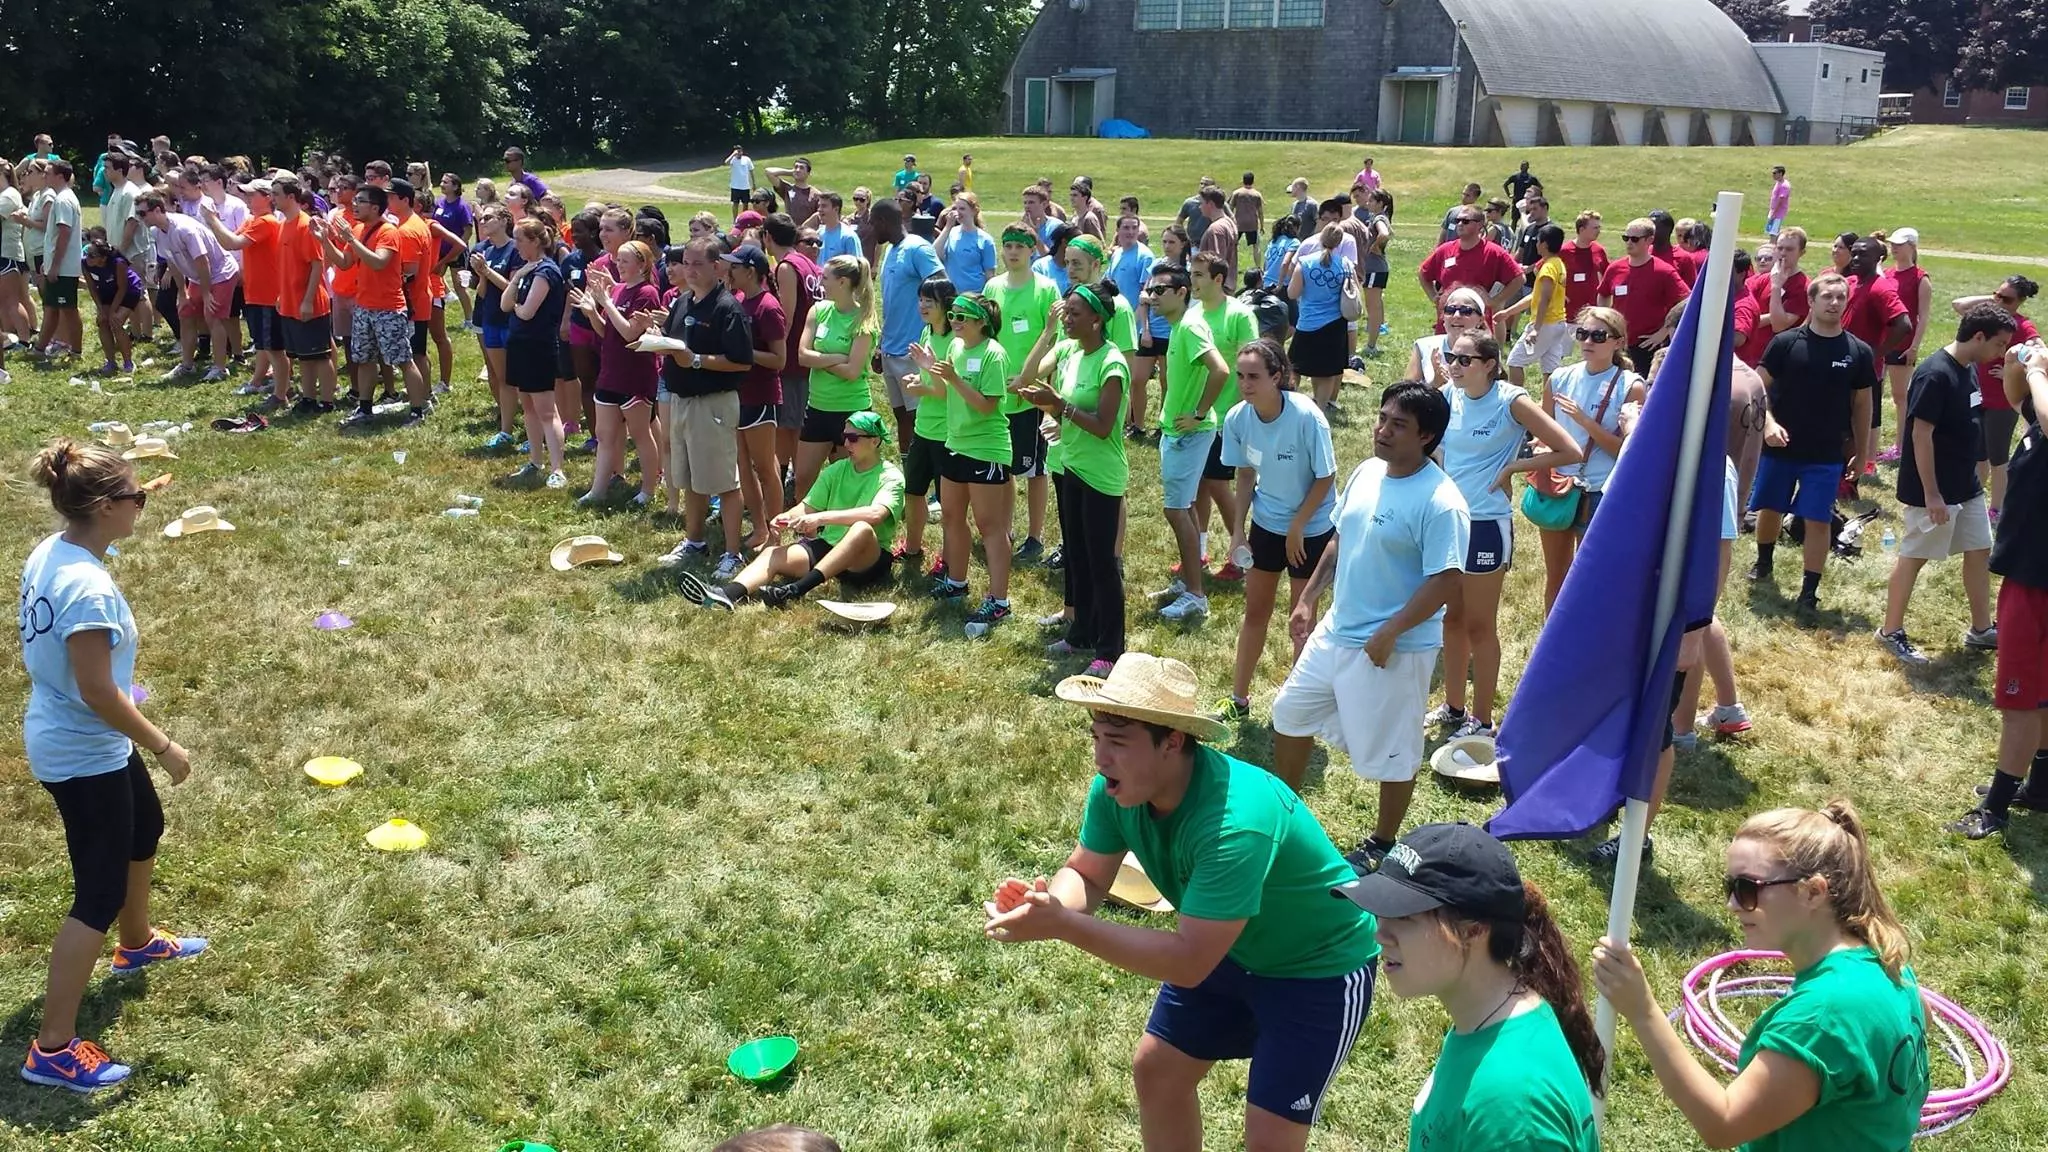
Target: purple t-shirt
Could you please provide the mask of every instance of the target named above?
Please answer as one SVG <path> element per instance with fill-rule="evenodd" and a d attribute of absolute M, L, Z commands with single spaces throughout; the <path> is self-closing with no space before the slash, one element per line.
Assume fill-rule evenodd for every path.
<path fill-rule="evenodd" d="M 607 317 L 601 324 L 597 390 L 652 401 L 656 395 L 660 358 L 657 354 L 639 352 L 632 349 Z M 619 284 L 612 289 L 612 301 L 622 316 L 630 317 L 634 314 L 662 307 L 660 290 L 651 283 L 642 282 L 633 285 Z"/>
<path fill-rule="evenodd" d="M 511 182 L 524 185 L 531 193 L 533 198 L 537 200 L 549 194 L 547 186 L 531 172 L 523 172 Z"/>
<path fill-rule="evenodd" d="M 469 240 L 475 217 L 473 210 L 463 199 L 456 200 L 436 199 L 432 217 L 449 231 L 464 238 L 465 243 Z M 462 248 L 443 239 L 440 243 L 441 258 L 445 260 L 449 255 L 462 251 Z"/>

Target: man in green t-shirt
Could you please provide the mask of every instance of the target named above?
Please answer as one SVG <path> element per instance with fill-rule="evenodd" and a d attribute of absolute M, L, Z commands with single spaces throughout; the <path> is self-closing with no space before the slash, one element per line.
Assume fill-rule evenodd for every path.
<path fill-rule="evenodd" d="M 843 441 L 848 455 L 825 466 L 801 502 L 770 520 L 775 531 L 794 530 L 800 538 L 794 543 L 765 547 L 730 581 L 721 585 L 690 587 L 695 577 L 685 577 L 685 591 L 707 605 L 732 610 L 751 596 L 772 607 L 785 607 L 835 575 L 848 585 L 874 584 L 889 578 L 892 564 L 891 546 L 903 518 L 905 481 L 899 468 L 882 457 L 882 442 L 888 430 L 873 411 L 860 411 L 847 418 Z"/>
<path fill-rule="evenodd" d="M 1219 433 L 1212 444 L 1194 506 L 1199 551 L 1206 558 L 1209 521 L 1212 507 L 1222 515 L 1225 541 L 1239 539 L 1244 533 L 1243 517 L 1248 511 L 1250 487 L 1246 488 L 1241 500 L 1236 489 L 1237 470 L 1223 463 L 1221 422 L 1241 400 L 1236 364 L 1239 351 L 1260 337 L 1258 318 L 1250 306 L 1231 294 L 1228 264 L 1211 253 L 1195 253 L 1190 260 L 1195 309 L 1208 324 L 1218 350 L 1230 371 L 1214 407 L 1219 421 Z M 1237 557 L 1226 557 L 1215 578 L 1231 581 L 1243 581 L 1247 565 L 1239 565 Z"/>
<path fill-rule="evenodd" d="M 1104 679 L 1074 675 L 1056 685 L 1057 697 L 1091 710 L 1095 771 L 1076 846 L 1054 878 L 1004 879 L 987 905 L 986 935 L 1000 941 L 1064 940 L 1116 966 L 1162 983 L 1133 1064 L 1145 1148 L 1191 1149 L 1203 1146 L 1198 1087 L 1216 1060 L 1250 1059 L 1244 1144 L 1252 1149 L 1303 1149 L 1323 1099 L 1371 1007 L 1378 947 L 1373 916 L 1348 901 L 1329 899 L 1329 890 L 1355 878 L 1301 798 L 1270 773 L 1205 746 L 1228 731 L 1198 709 L 1196 676 L 1180 661 L 1127 651 Z M 1173 929 L 1143 927 L 1094 917 L 1129 853 L 1178 914 Z"/>

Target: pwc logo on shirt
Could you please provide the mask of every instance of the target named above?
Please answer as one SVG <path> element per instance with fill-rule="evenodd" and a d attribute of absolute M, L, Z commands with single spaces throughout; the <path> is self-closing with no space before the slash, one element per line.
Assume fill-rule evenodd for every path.
<path fill-rule="evenodd" d="M 1832 363 L 1829 367 L 1840 369 L 1845 369 L 1852 366 L 1852 359 L 1846 357 Z"/>

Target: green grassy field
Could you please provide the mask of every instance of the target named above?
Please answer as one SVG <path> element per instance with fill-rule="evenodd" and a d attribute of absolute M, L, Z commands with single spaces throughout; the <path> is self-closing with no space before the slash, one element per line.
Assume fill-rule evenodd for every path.
<path fill-rule="evenodd" d="M 473 346 L 459 344 L 455 394 L 423 429 L 343 437 L 330 419 L 232 438 L 203 427 L 238 406 L 225 387 L 114 383 L 97 393 L 16 359 L 0 400 L 0 451 L 13 478 L 42 438 L 99 420 L 191 419 L 173 475 L 112 567 L 140 618 L 147 711 L 193 752 L 194 778 L 171 790 L 157 902 L 163 924 L 215 940 L 201 962 L 89 994 L 84 1026 L 140 1071 L 122 1095 L 87 1102 L 0 1079 L 0 1148 L 471 1151 L 523 1136 L 569 1151 L 704 1149 L 732 1130 L 785 1119 L 824 1128 L 858 1150 L 1137 1148 L 1128 1062 L 1153 989 L 1063 946 L 996 946 L 982 940 L 980 902 L 997 878 L 1052 869 L 1069 849 L 1091 766 L 1083 715 L 1050 697 L 1058 676 L 1028 619 L 1058 606 L 1057 583 L 1035 570 L 1017 580 L 1018 617 L 983 644 L 960 638 L 961 611 L 926 608 L 914 583 L 887 629 L 842 633 L 818 607 L 723 616 L 684 603 L 652 565 L 678 528 L 627 509 L 581 512 L 566 493 L 493 487 L 516 462 L 474 450 L 493 428 Z M 1735 585 L 1722 603 L 1755 733 L 1682 757 L 1640 906 L 1639 943 L 1667 1004 L 1688 966 L 1739 941 L 1718 896 L 1721 847 L 1750 811 L 1847 795 L 1865 809 L 1888 892 L 1914 935 L 1921 979 L 1979 1013 L 2012 1047 L 2018 1071 L 2007 1092 L 1937 1146 L 1975 1152 L 2036 1147 L 2048 1118 L 2044 824 L 2022 813 L 2006 838 L 1970 845 L 1940 832 L 1987 770 L 1996 731 L 1988 659 L 1963 652 L 1959 569 L 1941 564 L 1925 575 L 1908 623 L 1938 661 L 1909 675 L 1871 642 L 1888 566 L 1878 555 L 1831 566 L 1820 626 L 1799 627 L 1780 592 Z M 68 901 L 61 832 L 18 752 L 23 673 L 10 659 L 0 673 L 0 791 L 16 817 L 0 837 L 0 1053 L 20 1050 L 37 1021 L 47 945 Z M 2038 158 L 1964 165 L 1965 145 L 2034 137 L 1943 133 L 1885 163 L 1960 181 L 1926 193 L 1896 180 L 1837 186 L 1866 149 L 1789 152 L 1813 219 L 1921 225 L 1931 247 L 1979 248 L 1997 237 L 1952 242 L 1929 224 L 2039 197 Z M 1382 996 L 1312 1146 L 1346 1152 L 1397 1147 L 1445 1021 L 1439 1008 Z M 975 151 L 991 183 L 1090 170 L 1110 198 L 1130 185 L 1163 205 L 1203 171 L 1289 164 L 1274 146 L 916 141 L 920 156 Z M 1561 207 L 1589 188 L 1612 221 L 1656 195 L 1705 201 L 1723 175 L 1761 173 L 1763 152 L 1536 155 Z M 1699 1146 L 1625 1037 L 1612 1099 L 1612 1147 L 1672 1151 Z M 1604 924 L 1606 877 L 1582 863 L 1583 843 L 1516 848 L 1583 953 Z M 1184 631 L 1133 608 L 1131 646 L 1188 660 L 1212 697 L 1224 693 L 1239 607 L 1225 590 L 1210 623 Z M 1511 170 L 1503 155 L 1380 152 L 1415 220 L 1436 215 L 1428 185 Z M 1154 451 L 1135 450 L 1128 565 L 1134 597 L 1166 579 Z M 797 1074 L 766 1092 L 730 1079 L 722 1060 L 738 1041 L 786 1031 L 806 1045 Z M 1540 610 L 1541 558 L 1526 539 L 1503 606 L 1509 686 L 1528 655 Z M 1335 839 L 1350 842 L 1370 826 L 1374 797 L 1338 761 L 1308 797 Z M 52 522 L 40 493 L 17 481 L 0 493 L 0 554 L 20 559 Z M 623 567 L 555 574 L 546 549 L 578 532 L 602 532 L 628 559 Z M 1242 1066 L 1219 1070 L 1204 1097 L 1214 1146 L 1233 1147 L 1245 1090 Z M 1498 798 L 1423 782 L 1412 820 L 1484 819 Z M 392 815 L 419 822 L 434 841 L 412 857 L 371 852 L 361 834 Z M 159 529 L 182 508 L 205 502 L 240 526 L 234 535 L 171 541 Z M 339 791 L 316 788 L 298 766 L 321 753 L 361 760 L 365 776 Z M 1936 261 L 1939 291 L 1988 288 L 2001 266 Z M 1396 347 L 1424 330 L 1419 293 L 1389 293 Z M 1260 718 L 1285 670 L 1277 634 L 1253 697 Z M 1366 427 L 1339 422 L 1338 451 L 1346 471 L 1370 449 Z M 856 179 L 884 181 L 902 145 L 866 148 Z M 1269 739 L 1258 721 L 1241 729 L 1234 751 L 1263 761 Z M 1357 149 L 1337 149 L 1306 170 L 1325 188 Z M 356 618 L 353 631 L 315 632 L 313 616 L 333 608 Z M 463 492 L 487 498 L 480 519 L 440 515 Z M 1412 268 L 1420 237 L 1404 233 L 1394 264 Z M 1368 382 L 1352 379 L 1347 408 L 1370 410 Z M 828 185 L 855 170 L 819 154 Z"/>

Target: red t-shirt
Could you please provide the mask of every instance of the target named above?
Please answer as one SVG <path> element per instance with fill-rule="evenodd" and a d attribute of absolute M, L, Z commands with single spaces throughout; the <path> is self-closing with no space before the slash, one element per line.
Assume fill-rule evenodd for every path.
<path fill-rule="evenodd" d="M 1612 298 L 1612 306 L 1624 316 L 1631 346 L 1662 329 L 1670 309 L 1690 295 L 1690 288 L 1669 264 L 1654 257 L 1639 267 L 1625 260 L 1610 263 L 1600 286 L 1600 296 Z"/>
<path fill-rule="evenodd" d="M 599 369 L 596 390 L 652 401 L 656 397 L 661 358 L 659 354 L 638 352 L 630 347 L 614 325 L 600 311 L 599 326 Z M 661 291 L 653 283 L 643 282 L 636 284 L 616 284 L 611 291 L 613 303 L 622 316 L 627 317 L 661 307 Z M 649 330 L 659 333 L 658 327 Z"/>
<path fill-rule="evenodd" d="M 1884 278 L 1890 281 L 1915 326 L 1907 347 L 1911 348 L 1918 344 L 1922 336 L 1919 302 L 1921 289 L 1928 279 L 1926 271 L 1918 265 L 1904 268 L 1893 268 L 1884 273 Z"/>
<path fill-rule="evenodd" d="M 1757 365 L 1770 342 L 1780 331 L 1769 324 L 1771 284 L 1770 273 L 1759 273 L 1752 276 L 1746 284 L 1746 291 L 1756 305 L 1758 321 L 1748 343 L 1739 348 L 1738 355 L 1746 364 Z M 1798 318 L 1793 326 L 1804 322 L 1809 310 L 1808 281 L 1805 273 L 1797 272 L 1786 280 L 1783 291 L 1783 306 L 1786 312 Z"/>
<path fill-rule="evenodd" d="M 434 238 L 423 217 L 415 213 L 398 226 L 400 263 L 414 265 L 415 272 L 405 291 L 410 317 L 415 322 L 431 320 L 435 294 L 432 268 L 435 249 Z"/>
<path fill-rule="evenodd" d="M 1742 354 L 1755 342 L 1759 328 L 1768 329 L 1768 325 L 1763 322 L 1760 307 L 1753 296 L 1748 291 L 1740 291 L 1733 294 L 1734 347 L 1738 350 L 1738 358 L 1750 363 Z M 1769 344 L 1767 338 L 1763 345 Z"/>
<path fill-rule="evenodd" d="M 789 331 L 781 305 L 773 291 L 764 290 L 754 295 L 741 298 L 741 307 L 750 322 L 755 352 L 765 351 L 773 340 L 785 339 L 785 360 L 790 351 L 786 341 Z M 738 391 L 741 404 L 757 406 L 780 403 L 782 398 L 781 370 L 762 367 L 758 362 L 746 372 Z"/>
<path fill-rule="evenodd" d="M 1597 241 L 1582 249 L 1575 240 L 1566 242 L 1559 254 L 1566 267 L 1566 317 L 1574 319 L 1583 308 L 1596 304 L 1601 284 L 1609 262 L 1607 253 Z"/>
<path fill-rule="evenodd" d="M 1850 278 L 1850 299 L 1844 319 L 1844 328 L 1871 348 L 1878 378 L 1882 380 L 1884 372 L 1883 336 L 1888 326 L 1908 313 L 1893 283 L 1882 276 L 1873 276 L 1867 279 Z"/>
<path fill-rule="evenodd" d="M 1700 256 L 1690 251 L 1668 244 L 1653 248 L 1653 256 L 1671 265 L 1690 289 L 1697 281 L 1699 271 L 1704 262 Z"/>
<path fill-rule="evenodd" d="M 380 218 L 356 226 L 356 233 L 362 244 L 374 252 L 390 252 L 393 256 L 383 269 L 373 268 L 368 262 L 358 257 L 354 266 L 356 273 L 356 299 L 359 307 L 371 310 L 405 312 L 407 305 L 403 282 L 403 256 L 401 248 L 401 228 L 387 221 Z"/>
<path fill-rule="evenodd" d="M 281 220 L 277 247 L 278 309 L 281 316 L 296 320 L 310 320 L 329 313 L 331 307 L 324 275 L 322 246 L 308 227 L 309 217 L 302 213 L 289 220 Z M 316 269 L 321 269 L 314 279 L 315 285 L 312 310 L 304 315 L 299 314 L 308 276 Z"/>
<path fill-rule="evenodd" d="M 266 307 L 276 307 L 279 294 L 278 261 L 279 221 L 274 217 L 251 214 L 237 232 L 250 242 L 240 253 L 243 272 L 243 291 L 246 304 Z"/>
<path fill-rule="evenodd" d="M 2002 357 L 1997 361 L 1977 365 L 1983 408 L 2007 411 L 2013 409 L 2004 392 L 2004 361 Z M 2013 313 L 2016 324 L 2016 332 L 2011 342 L 2014 346 L 2039 337 L 2038 329 L 2031 321 L 2017 313 Z"/>
<path fill-rule="evenodd" d="M 1462 249 L 1456 240 L 1439 245 L 1420 265 L 1421 278 L 1437 285 L 1439 296 L 1461 286 L 1472 286 L 1488 297 L 1492 296 L 1496 284 L 1513 283 L 1524 276 L 1524 271 L 1515 261 L 1511 253 L 1490 241 L 1482 241 L 1471 249 Z"/>

